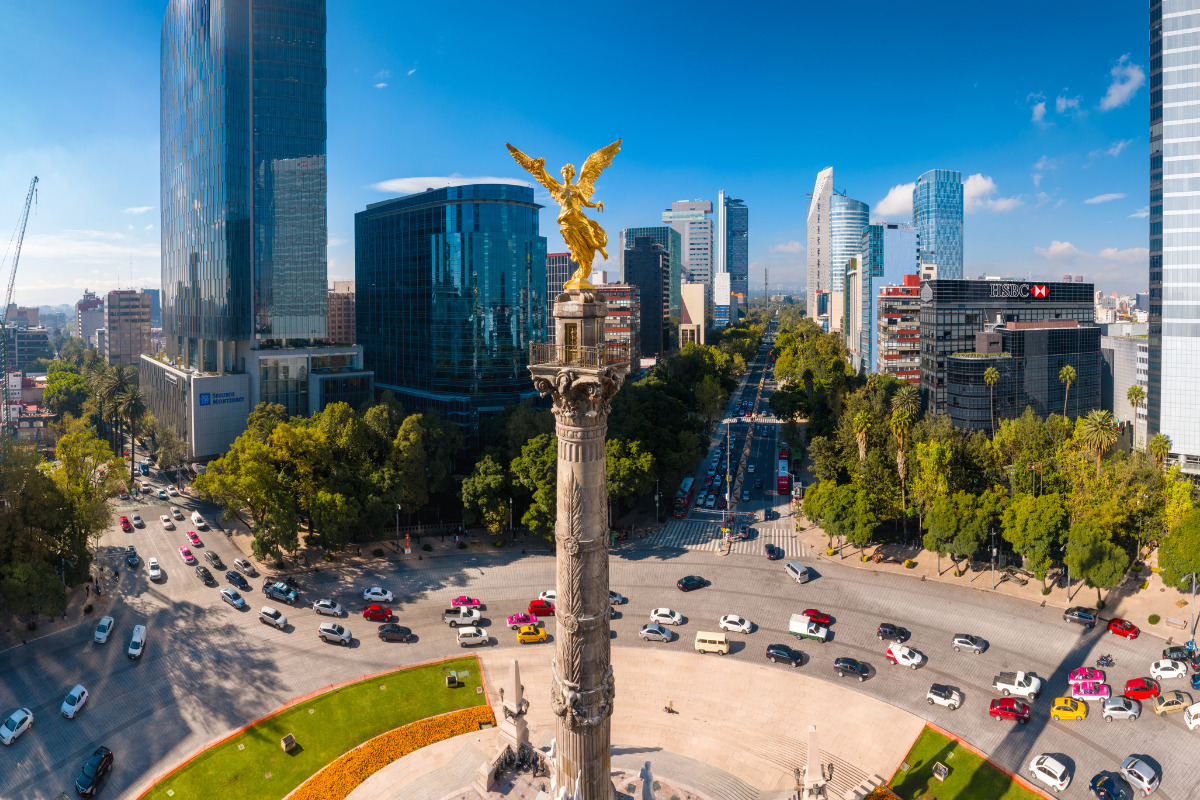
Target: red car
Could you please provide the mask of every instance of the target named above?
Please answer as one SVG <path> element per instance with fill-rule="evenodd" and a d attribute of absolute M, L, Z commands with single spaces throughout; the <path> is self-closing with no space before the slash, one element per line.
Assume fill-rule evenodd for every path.
<path fill-rule="evenodd" d="M 998 720 L 1015 720 L 1022 725 L 1030 720 L 1030 708 L 1027 703 L 1017 699 L 1009 697 L 996 699 L 991 702 L 989 710 L 989 715 Z"/>
<path fill-rule="evenodd" d="M 373 604 L 364 608 L 362 613 L 365 620 L 388 622 L 392 617 L 392 613 L 390 609 L 379 604 Z"/>
<path fill-rule="evenodd" d="M 554 605 L 543 600 L 531 600 L 528 607 L 528 613 L 538 616 L 549 616 L 555 614 Z"/>
<path fill-rule="evenodd" d="M 803 612 L 803 616 L 804 616 L 824 627 L 828 627 L 832 622 L 832 618 L 828 615 L 821 612 L 815 609 L 808 609 Z"/>
<path fill-rule="evenodd" d="M 1127 682 L 1125 687 L 1124 694 L 1126 698 L 1139 700 L 1146 699 L 1150 699 L 1159 696 L 1160 692 L 1158 684 L 1154 681 L 1148 678 L 1135 678 Z"/>
<path fill-rule="evenodd" d="M 124 532 L 132 532 L 133 527 L 129 520 L 127 516 L 122 516 L 119 518 L 120 526 Z"/>
<path fill-rule="evenodd" d="M 1110 633 L 1126 637 L 1132 640 L 1138 638 L 1140 631 L 1134 624 L 1124 619 L 1118 618 L 1113 618 L 1108 625 L 1108 630 Z"/>

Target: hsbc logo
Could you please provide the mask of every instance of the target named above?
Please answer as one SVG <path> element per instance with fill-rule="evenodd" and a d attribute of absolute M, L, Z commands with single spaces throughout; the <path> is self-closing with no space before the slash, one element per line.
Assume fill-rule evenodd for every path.
<path fill-rule="evenodd" d="M 990 296 L 998 298 L 1048 298 L 1048 284 L 1006 283 L 995 283 L 990 285 Z"/>
<path fill-rule="evenodd" d="M 1048 289 L 1047 285 L 1033 285 L 1031 291 L 1032 297 L 1040 297 L 1044 298 L 1048 296 Z"/>

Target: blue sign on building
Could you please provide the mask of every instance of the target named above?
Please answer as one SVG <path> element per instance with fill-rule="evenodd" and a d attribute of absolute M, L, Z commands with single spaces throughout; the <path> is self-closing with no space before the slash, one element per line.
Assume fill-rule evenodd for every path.
<path fill-rule="evenodd" d="M 210 393 L 201 393 L 199 396 L 199 406 L 207 406 L 211 404 L 211 397 Z"/>

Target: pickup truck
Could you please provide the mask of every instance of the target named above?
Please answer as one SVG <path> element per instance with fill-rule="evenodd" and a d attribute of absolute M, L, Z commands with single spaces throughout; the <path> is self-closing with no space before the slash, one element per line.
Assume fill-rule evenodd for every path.
<path fill-rule="evenodd" d="M 790 619 L 789 632 L 798 638 L 810 639 L 824 643 L 828 640 L 828 629 L 811 620 L 802 614 L 793 614 Z"/>
<path fill-rule="evenodd" d="M 480 613 L 477 608 L 463 606 L 445 609 L 442 616 L 442 621 L 448 624 L 453 628 L 463 625 L 472 625 L 480 620 Z"/>
<path fill-rule="evenodd" d="M 1040 692 L 1042 685 L 1041 679 L 1036 676 L 1023 672 L 1003 672 L 994 678 L 992 686 L 1005 696 L 1016 695 L 1023 696 L 1031 700 L 1035 699 Z"/>
<path fill-rule="evenodd" d="M 297 592 L 282 582 L 277 582 L 273 584 L 265 587 L 263 591 L 266 596 L 280 601 L 290 605 L 294 604 L 298 597 Z"/>

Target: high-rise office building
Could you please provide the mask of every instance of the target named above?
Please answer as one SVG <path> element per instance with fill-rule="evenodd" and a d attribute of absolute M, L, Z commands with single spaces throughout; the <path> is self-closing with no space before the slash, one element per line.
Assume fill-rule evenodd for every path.
<path fill-rule="evenodd" d="M 732 324 L 736 318 L 736 297 L 732 297 L 730 273 L 725 272 L 719 272 L 714 275 L 713 296 L 713 327 L 722 328 Z"/>
<path fill-rule="evenodd" d="M 830 292 L 830 274 L 831 254 L 829 206 L 832 195 L 833 167 L 828 167 L 818 174 L 812 194 L 808 195 L 806 255 L 807 261 L 807 316 L 820 324 L 818 304 L 818 295 Z"/>
<path fill-rule="evenodd" d="M 355 282 L 351 281 L 334 281 L 328 295 L 328 337 L 331 342 L 339 344 L 352 344 L 356 343 Z"/>
<path fill-rule="evenodd" d="M 539 232 L 539 206 L 530 187 L 508 184 L 470 184 L 434 189 L 372 204 L 355 215 L 356 333 L 368 367 L 374 369 L 378 388 L 392 390 L 408 411 L 434 410 L 459 425 L 469 449 L 477 447 L 480 418 L 501 410 L 508 404 L 536 394 L 529 382 L 527 367 L 531 342 L 544 342 L 546 321 L 546 240 Z"/>
<path fill-rule="evenodd" d="M 680 287 L 682 276 L 682 235 L 672 226 L 654 226 L 624 229 L 619 232 L 618 243 L 622 281 L 628 282 L 624 276 L 624 253 L 634 247 L 636 239 L 640 237 L 647 237 L 667 250 L 669 258 L 669 269 L 668 273 L 669 289 L 668 301 L 670 317 L 679 317 Z"/>
<path fill-rule="evenodd" d="M 635 366 L 641 358 L 640 329 L 641 321 L 640 287 L 627 284 L 596 284 L 596 294 L 605 302 L 607 313 L 604 322 L 604 344 L 612 353 L 614 358 L 628 360 Z"/>
<path fill-rule="evenodd" d="M 546 317 L 545 334 L 547 342 L 554 343 L 555 327 L 553 320 L 553 305 L 556 297 L 563 292 L 563 287 L 577 268 L 569 252 L 547 254 L 546 263 L 546 288 L 545 311 Z"/>
<path fill-rule="evenodd" d="M 75 304 L 75 335 L 81 338 L 91 346 L 95 346 L 95 330 L 105 327 L 104 298 L 96 295 L 85 288 L 84 297 Z"/>
<path fill-rule="evenodd" d="M 881 287 L 902 285 L 908 275 L 917 275 L 917 235 L 914 228 L 900 223 L 873 223 L 865 227 L 860 238 L 862 282 L 862 325 L 858 347 L 865 371 L 874 372 L 879 359 L 878 329 L 879 315 L 878 301 Z"/>
<path fill-rule="evenodd" d="M 159 289 L 151 288 L 144 288 L 141 291 L 150 297 L 150 322 L 151 328 L 162 329 L 161 301 L 161 293 Z"/>
<path fill-rule="evenodd" d="M 1196 263 L 1200 257 L 1200 242 L 1193 231 L 1200 229 L 1200 190 L 1193 175 L 1200 144 L 1196 134 L 1200 126 L 1200 107 L 1194 101 L 1195 64 L 1200 64 L 1200 4 L 1195 0 L 1151 0 L 1149 7 L 1150 153 L 1149 176 L 1149 359 L 1147 403 L 1147 437 L 1160 432 L 1169 438 L 1171 458 L 1192 473 L 1200 471 L 1200 315 L 1197 299 Z"/>
<path fill-rule="evenodd" d="M 151 344 L 151 295 L 133 290 L 117 290 L 107 293 L 105 307 L 105 339 L 104 354 L 107 365 L 138 366 L 142 354 L 150 352 Z"/>
<path fill-rule="evenodd" d="M 637 286 L 640 290 L 641 331 L 641 357 L 648 358 L 661 356 L 664 351 L 663 335 L 669 318 L 667 305 L 669 295 L 670 257 L 666 248 L 649 237 L 636 237 L 632 248 L 624 250 L 624 278 L 622 283 Z"/>
<path fill-rule="evenodd" d="M 903 276 L 903 283 L 899 285 L 885 285 L 878 287 L 877 308 L 877 321 L 875 325 L 875 361 L 872 371 L 891 376 L 915 385 L 920 384 L 920 278 L 916 273 Z"/>
<path fill-rule="evenodd" d="M 706 321 L 705 317 L 707 305 L 705 297 L 707 287 L 700 283 L 684 283 L 681 288 L 681 317 L 679 329 L 679 345 L 681 349 L 687 343 L 705 344 L 706 334 Z"/>
<path fill-rule="evenodd" d="M 869 205 L 837 193 L 831 195 L 829 206 L 830 268 L 830 290 L 835 306 L 830 322 L 830 331 L 841 331 L 843 326 L 841 309 L 844 295 L 844 280 L 849 260 L 860 256 L 863 231 L 869 222 Z"/>
<path fill-rule="evenodd" d="M 674 201 L 669 209 L 662 211 L 662 221 L 668 224 L 680 234 L 682 249 L 682 267 L 684 279 L 689 282 L 705 284 L 711 286 L 714 268 L 714 247 L 715 233 L 714 222 L 709 215 L 713 212 L 713 202 L 704 200 Z"/>
<path fill-rule="evenodd" d="M 249 411 L 260 402 L 279 403 L 291 414 L 308 415 L 337 400 L 359 405 L 373 394 L 371 374 L 363 369 L 360 348 L 327 346 L 326 103 L 325 0 L 168 0 L 161 33 L 160 173 L 162 260 L 161 292 L 166 361 L 143 355 L 139 367 L 149 410 L 183 436 L 190 460 L 221 454 L 244 428 Z"/>
<path fill-rule="evenodd" d="M 749 292 L 748 227 L 748 208 L 742 200 L 729 197 L 721 189 L 718 200 L 717 233 L 718 237 L 716 273 L 728 273 L 730 286 L 730 323 L 737 321 L 736 307 L 748 305 Z"/>
<path fill-rule="evenodd" d="M 960 171 L 934 169 L 926 172 L 917 179 L 913 192 L 913 226 L 918 230 L 921 273 L 924 278 L 950 279 L 963 279 L 963 186 Z"/>

